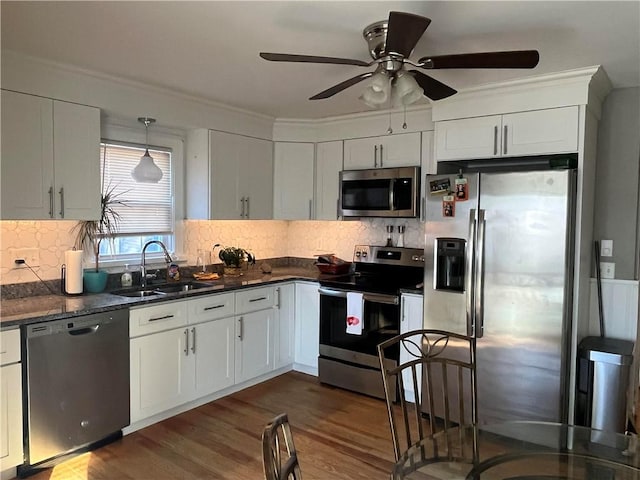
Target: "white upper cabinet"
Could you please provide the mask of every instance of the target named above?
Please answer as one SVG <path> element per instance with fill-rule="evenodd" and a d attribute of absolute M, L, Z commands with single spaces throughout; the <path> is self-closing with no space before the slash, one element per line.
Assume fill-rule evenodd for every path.
<path fill-rule="evenodd" d="M 450 120 L 436 122 L 435 130 L 436 146 L 436 157 L 438 161 L 535 155 L 574 152 L 578 150 L 578 129 L 579 111 L 577 106 L 531 111 L 508 114 Z"/>
<path fill-rule="evenodd" d="M 271 141 L 246 136 L 214 131 L 196 130 L 188 133 L 186 170 L 187 186 L 187 218 L 192 219 L 271 219 L 273 215 L 273 150 Z"/>
<path fill-rule="evenodd" d="M 344 170 L 379 168 L 386 168 L 402 166 L 419 166 L 421 161 L 421 147 L 420 132 L 345 140 L 344 145 Z"/>
<path fill-rule="evenodd" d="M 274 146 L 274 186 L 273 190 L 274 218 L 285 220 L 306 220 L 313 218 L 314 168 L 314 143 L 298 143 L 276 142 Z"/>
<path fill-rule="evenodd" d="M 2 219 L 54 219 L 87 220 L 100 218 L 100 175 L 99 171 L 100 111 L 96 108 L 7 91 L 1 91 L 2 115 Z"/>
<path fill-rule="evenodd" d="M 338 220 L 339 174 L 343 167 L 343 141 L 319 142 L 316 147 L 316 153 L 315 176 L 316 181 L 315 190 L 315 220 Z"/>

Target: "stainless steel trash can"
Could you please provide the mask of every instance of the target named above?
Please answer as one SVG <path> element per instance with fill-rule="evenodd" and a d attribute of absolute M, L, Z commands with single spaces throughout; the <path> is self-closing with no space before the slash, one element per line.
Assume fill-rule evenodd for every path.
<path fill-rule="evenodd" d="M 625 340 L 597 337 L 586 337 L 580 342 L 578 352 L 578 380 L 576 400 L 576 424 L 587 426 L 599 430 L 620 432 L 624 433 L 626 428 L 627 396 L 632 360 L 633 342 Z"/>

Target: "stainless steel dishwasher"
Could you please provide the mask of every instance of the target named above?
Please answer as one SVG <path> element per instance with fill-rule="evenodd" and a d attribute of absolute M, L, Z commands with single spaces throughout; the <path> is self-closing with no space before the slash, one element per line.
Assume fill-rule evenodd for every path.
<path fill-rule="evenodd" d="M 68 454 L 86 450 L 122 436 L 121 429 L 130 423 L 129 396 L 129 332 L 128 309 L 119 310 L 26 326 L 23 332 L 26 349 L 26 386 L 25 401 L 26 463 L 18 470 L 21 476 L 30 471 L 55 464 L 61 457 L 66 458 Z"/>

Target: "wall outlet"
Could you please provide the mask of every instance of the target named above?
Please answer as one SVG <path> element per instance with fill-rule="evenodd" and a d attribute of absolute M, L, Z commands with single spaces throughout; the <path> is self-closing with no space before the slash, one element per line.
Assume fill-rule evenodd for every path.
<path fill-rule="evenodd" d="M 600 244 L 600 248 L 601 252 L 600 253 L 601 257 L 612 257 L 613 255 L 613 240 L 601 240 Z"/>
<path fill-rule="evenodd" d="M 13 252 L 13 262 L 18 259 L 22 259 L 31 267 L 38 267 L 40 264 L 40 257 L 38 248 L 23 248 L 21 249 L 15 249 Z M 26 268 L 26 266 L 22 265 L 15 265 L 19 268 Z"/>
<path fill-rule="evenodd" d="M 614 279 L 615 277 L 615 263 L 611 262 L 601 262 L 600 264 L 600 268 L 601 278 L 606 279 Z"/>

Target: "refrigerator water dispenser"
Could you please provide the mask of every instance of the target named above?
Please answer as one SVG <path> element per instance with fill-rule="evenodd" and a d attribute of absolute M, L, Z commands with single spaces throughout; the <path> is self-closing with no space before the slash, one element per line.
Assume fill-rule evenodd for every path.
<path fill-rule="evenodd" d="M 465 276 L 465 258 L 466 240 L 458 238 L 435 238 L 435 283 L 434 288 L 437 290 L 442 290 L 458 292 L 464 292 Z"/>

